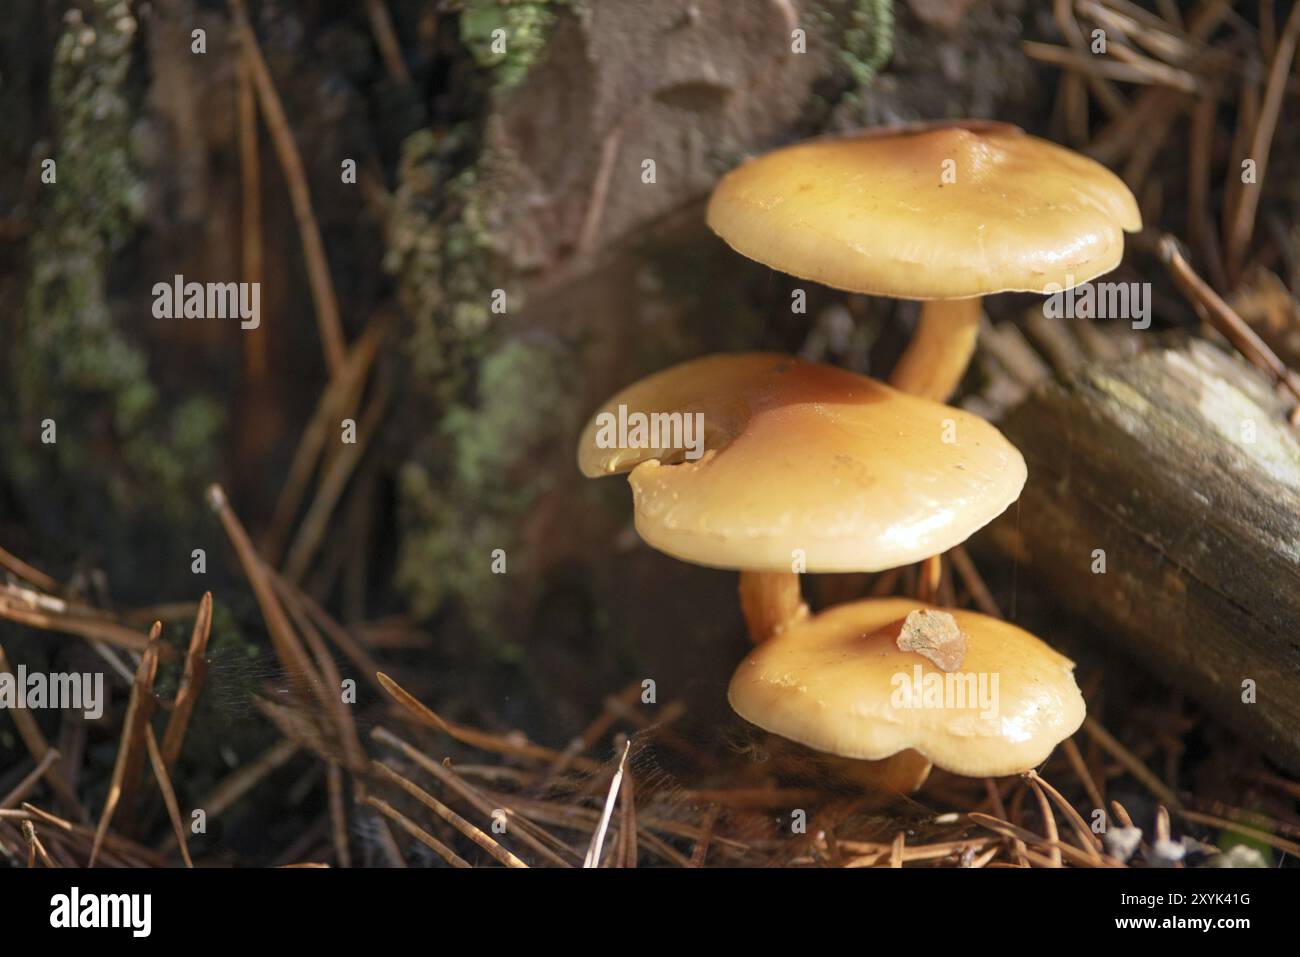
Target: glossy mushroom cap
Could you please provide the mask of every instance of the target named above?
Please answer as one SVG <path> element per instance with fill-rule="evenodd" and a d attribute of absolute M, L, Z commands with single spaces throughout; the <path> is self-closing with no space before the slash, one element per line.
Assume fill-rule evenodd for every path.
<path fill-rule="evenodd" d="M 683 560 L 709 566 L 757 571 L 874 571 L 915 562 L 958 545 L 1017 499 L 1027 474 L 1022 456 L 993 426 L 969 413 L 896 391 L 881 383 L 840 369 L 773 353 L 718 354 L 690 361 L 651 376 L 611 398 L 586 426 L 578 448 L 579 467 L 589 478 L 630 471 L 637 530 L 650 546 Z M 626 413 L 702 413 L 706 439 L 703 457 L 687 461 L 680 450 L 601 447 L 601 429 L 623 406 Z"/>
<path fill-rule="evenodd" d="M 912 748 L 946 771 L 973 777 L 1017 774 L 1041 764 L 1059 742 L 1078 730 L 1087 709 L 1073 677 L 1074 664 L 1034 636 L 1006 622 L 970 611 L 949 610 L 969 639 L 964 663 L 948 675 L 918 654 L 900 651 L 894 642 L 908 612 L 928 606 L 905 598 L 858 601 L 825 611 L 756 647 L 741 664 L 730 684 L 729 701 L 738 715 L 766 730 L 826 753 L 875 761 Z M 928 699 L 927 694 L 950 685 L 953 691 Z"/>
<path fill-rule="evenodd" d="M 715 188 L 707 211 L 708 224 L 739 253 L 786 273 L 848 291 L 910 299 L 965 298 L 1006 291 L 1051 292 L 1050 286 L 1067 289 L 1114 269 L 1123 255 L 1123 233 L 1141 229 L 1141 217 L 1134 196 L 1120 178 L 1096 161 L 1005 124 L 972 121 L 877 130 L 801 143 L 755 158 L 726 175 Z"/>

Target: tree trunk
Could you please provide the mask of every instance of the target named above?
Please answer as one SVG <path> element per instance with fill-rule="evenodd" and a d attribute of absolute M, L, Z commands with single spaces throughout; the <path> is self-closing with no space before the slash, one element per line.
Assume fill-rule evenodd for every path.
<path fill-rule="evenodd" d="M 1026 457 L 1030 478 L 1019 504 L 993 527 L 993 537 L 1074 612 L 1099 627 L 1098 637 L 1115 642 L 1293 770 L 1300 770 L 1300 439 L 1286 423 L 1287 408 L 1256 370 L 1200 340 L 1184 347 L 1154 350 L 1123 362 L 1083 366 L 1064 381 L 1040 388 L 1002 424 Z"/>

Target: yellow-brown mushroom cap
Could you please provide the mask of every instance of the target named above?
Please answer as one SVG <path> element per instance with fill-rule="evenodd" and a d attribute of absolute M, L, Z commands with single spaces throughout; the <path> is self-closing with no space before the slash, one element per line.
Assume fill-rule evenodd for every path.
<path fill-rule="evenodd" d="M 1009 623 L 971 611 L 949 610 L 969 639 L 965 660 L 958 670 L 946 675 L 921 655 L 898 650 L 895 641 L 907 613 L 928 605 L 903 598 L 856 601 L 828 610 L 757 646 L 740 665 L 729 687 L 729 702 L 740 716 L 763 729 L 821 751 L 850 758 L 880 760 L 910 747 L 947 771 L 968 776 L 997 776 L 1023 772 L 1043 762 L 1058 743 L 1078 730 L 1087 709 L 1074 679 L 1072 662 L 1029 633 Z M 950 682 L 952 690 L 926 697 Z"/>
<path fill-rule="evenodd" d="M 629 472 L 637 529 L 647 544 L 682 560 L 715 567 L 761 571 L 873 571 L 908 564 L 958 545 L 1016 501 L 1027 475 L 1022 456 L 993 426 L 970 413 L 896 391 L 877 381 L 835 368 L 769 352 L 706 356 L 657 373 L 615 395 L 593 417 L 580 437 L 579 468 L 589 477 Z M 608 429 L 622 407 L 630 422 L 632 413 L 702 415 L 705 436 L 703 456 L 689 461 L 680 449 L 611 447 Z"/>
<path fill-rule="evenodd" d="M 1142 228 L 1135 197 L 1119 177 L 1094 160 L 1001 123 L 966 122 L 875 130 L 795 144 L 751 160 L 726 175 L 714 190 L 707 211 L 708 224 L 739 253 L 785 273 L 849 291 L 911 299 L 965 298 L 1006 291 L 1049 292 L 1083 283 L 1114 269 L 1123 255 L 1123 232 Z"/>

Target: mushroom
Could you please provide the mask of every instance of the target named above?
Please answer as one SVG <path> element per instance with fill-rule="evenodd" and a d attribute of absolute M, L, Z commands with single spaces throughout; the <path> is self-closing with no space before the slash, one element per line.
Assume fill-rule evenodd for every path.
<path fill-rule="evenodd" d="M 770 732 L 821 752 L 875 763 L 913 750 L 944 770 L 968 777 L 998 776 L 1024 772 L 1042 763 L 1059 742 L 1075 732 L 1085 717 L 1085 704 L 1073 676 L 1074 664 L 1033 635 L 1009 623 L 971 611 L 947 609 L 971 641 L 961 670 L 946 674 L 920 655 L 899 649 L 896 640 L 908 613 L 933 606 L 903 598 L 861 600 L 829 609 L 753 649 L 735 672 L 727 697 L 740 717 Z"/>
<path fill-rule="evenodd" d="M 758 643 L 807 616 L 800 594 L 798 572 L 878 571 L 916 562 L 958 545 L 1016 501 L 1027 475 L 1023 457 L 992 425 L 966 412 L 897 391 L 877 381 L 837 368 L 769 352 L 708 355 L 656 373 L 612 397 L 588 422 L 578 445 L 578 466 L 588 478 L 626 472 L 633 492 L 636 528 L 648 545 L 687 562 L 741 571 L 740 598 L 752 640 Z M 662 433 L 656 446 L 613 443 L 610 425 L 636 420 L 644 426 L 658 415 L 661 434 L 671 421 L 703 422 L 699 456 L 669 445 Z M 642 437 L 655 440 L 647 426 Z"/>
<path fill-rule="evenodd" d="M 754 753 L 762 756 L 755 759 L 766 775 L 788 782 L 796 788 L 806 787 L 825 788 L 854 794 L 862 810 L 882 809 L 894 803 L 898 796 L 915 792 L 926 782 L 932 769 L 932 763 L 917 751 L 907 749 L 879 761 L 856 760 L 813 750 L 803 745 L 776 735 L 768 735 Z"/>
<path fill-rule="evenodd" d="M 1054 293 L 1084 283 L 1117 267 L 1123 254 L 1123 232 L 1141 229 L 1141 216 L 1134 197 L 1122 180 L 1098 162 L 1001 122 L 959 121 L 875 129 L 800 143 L 753 159 L 724 176 L 713 192 L 707 212 L 709 226 L 737 252 L 783 272 L 851 292 L 923 300 L 919 326 L 889 381 L 896 388 L 943 402 L 954 392 L 973 352 L 980 315 L 980 296 L 1007 291 Z"/>

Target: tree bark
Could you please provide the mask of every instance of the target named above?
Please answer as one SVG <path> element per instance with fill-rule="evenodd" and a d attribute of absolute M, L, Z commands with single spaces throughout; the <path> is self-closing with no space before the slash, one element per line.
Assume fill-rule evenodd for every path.
<path fill-rule="evenodd" d="M 1257 371 L 1204 341 L 1153 351 L 1118 363 L 1086 365 L 1063 381 L 1040 388 L 1003 423 L 1004 431 L 1026 456 L 1030 477 L 1019 504 L 993 526 L 993 538 L 1073 612 L 1099 627 L 1098 637 L 1113 641 L 1293 771 L 1300 770 L 1300 437 L 1286 422 L 1287 405 Z"/>

